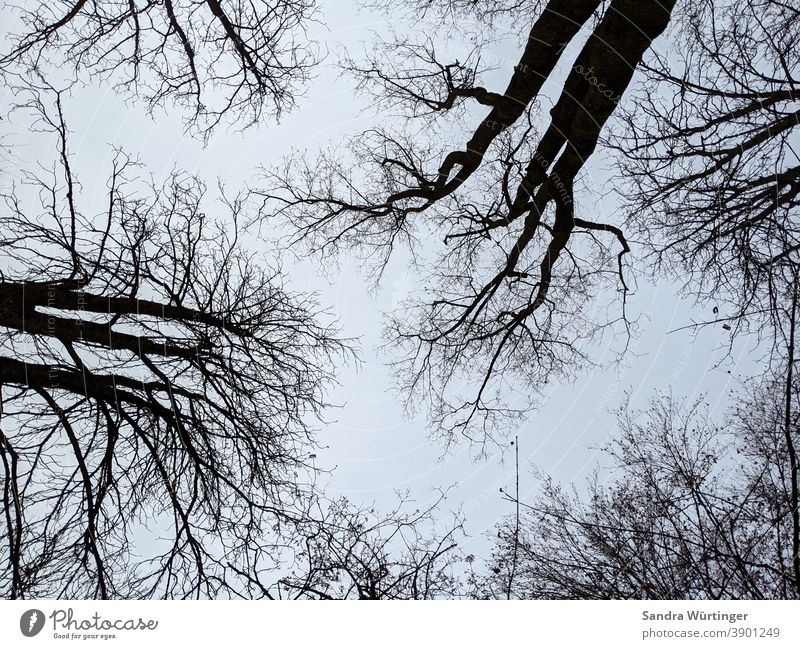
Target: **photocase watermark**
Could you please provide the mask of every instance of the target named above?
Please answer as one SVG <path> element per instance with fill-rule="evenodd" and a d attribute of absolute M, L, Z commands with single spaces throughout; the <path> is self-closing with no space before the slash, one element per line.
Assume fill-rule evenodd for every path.
<path fill-rule="evenodd" d="M 20 630 L 23 635 L 27 637 L 33 637 L 40 633 L 44 627 L 45 623 L 45 614 L 41 611 L 37 609 L 30 609 L 22 614 L 20 618 Z"/>
<path fill-rule="evenodd" d="M 563 204 L 569 207 L 572 203 L 572 197 L 571 192 L 568 186 L 561 178 L 557 171 L 552 171 L 550 175 L 550 181 L 558 193 Z M 537 162 L 545 171 L 549 168 L 552 162 L 543 156 L 538 151 L 533 154 L 533 161 Z"/>
<path fill-rule="evenodd" d="M 97 639 L 106 640 L 116 638 L 119 631 L 154 631 L 158 626 L 158 620 L 138 618 L 107 618 L 96 612 L 88 618 L 83 618 L 76 616 L 72 607 L 67 609 L 55 609 L 48 615 L 38 609 L 31 609 L 24 612 L 20 617 L 20 632 L 27 637 L 34 637 L 44 630 L 49 618 L 52 629 L 52 637 L 56 639 L 73 640 L 84 640 Z"/>
<path fill-rule="evenodd" d="M 62 289 L 62 285 L 59 281 L 48 282 L 47 289 L 47 297 L 46 306 L 49 311 L 47 318 L 47 335 L 56 339 L 60 333 L 57 326 L 61 322 L 51 312 L 59 308 L 58 299 L 58 292 Z M 49 366 L 48 373 L 48 378 L 49 384 L 53 387 L 58 387 L 59 367 L 57 363 L 54 363 Z M 84 310 L 86 303 L 86 292 L 82 289 L 77 292 L 77 298 L 76 309 L 79 314 Z M 74 318 L 74 325 L 78 330 L 80 338 L 82 339 L 82 329 L 84 322 L 80 315 Z"/>
<path fill-rule="evenodd" d="M 621 95 L 609 88 L 597 77 L 593 68 L 592 67 L 586 68 L 581 64 L 574 66 L 573 70 L 587 81 L 591 85 L 596 88 L 599 93 L 615 104 L 619 102 Z"/>

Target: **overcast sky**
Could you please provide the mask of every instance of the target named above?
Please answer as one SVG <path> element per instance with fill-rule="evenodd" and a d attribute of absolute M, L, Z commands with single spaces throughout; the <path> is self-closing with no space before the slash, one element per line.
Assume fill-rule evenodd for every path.
<path fill-rule="evenodd" d="M 500 454 L 490 448 L 490 457 L 475 460 L 475 451 L 465 444 L 456 445 L 442 458 L 443 446 L 428 438 L 424 411 L 412 418 L 404 418 L 402 404 L 390 388 L 391 376 L 377 352 L 383 313 L 395 307 L 414 286 L 415 278 L 402 254 L 389 265 L 378 291 L 372 292 L 366 277 L 350 259 L 342 259 L 338 270 L 329 267 L 326 278 L 314 261 L 285 259 L 285 268 L 294 289 L 319 291 L 319 301 L 339 318 L 344 336 L 359 338 L 362 366 L 340 368 L 341 388 L 333 398 L 345 405 L 327 414 L 332 423 L 320 431 L 318 440 L 328 448 L 318 456 L 321 467 L 336 468 L 330 479 L 329 493 L 390 507 L 396 490 L 407 490 L 422 503 L 433 498 L 433 489 L 455 485 L 449 501 L 454 509 L 462 504 L 475 551 L 486 546 L 482 533 L 510 509 L 498 489 L 513 484 L 513 454 L 507 452 L 504 466 Z M 184 135 L 179 112 L 172 109 L 152 120 L 135 101 L 123 102 L 110 87 L 97 84 L 75 91 L 66 107 L 76 168 L 84 189 L 84 203 L 101 200 L 114 145 L 138 156 L 158 178 L 176 166 L 197 173 L 212 186 L 219 177 L 232 190 L 252 180 L 259 165 L 270 166 L 294 147 L 313 149 L 335 144 L 343 134 L 354 134 L 382 119 L 353 97 L 351 82 L 336 75 L 334 54 L 344 46 L 357 52 L 370 40 L 370 29 L 385 33 L 390 23 L 378 13 L 358 12 L 355 0 L 338 0 L 322 7 L 321 25 L 312 30 L 332 53 L 294 112 L 277 124 L 267 122 L 240 135 L 219 129 L 207 145 Z M 643 407 L 654 391 L 672 386 L 674 393 L 691 399 L 705 392 L 713 414 L 721 414 L 735 379 L 753 372 L 752 356 L 744 339 L 723 363 L 729 334 L 720 327 L 666 333 L 692 322 L 711 318 L 710 304 L 705 311 L 679 300 L 673 287 L 665 283 L 653 286 L 640 275 L 636 294 L 629 301 L 630 314 L 639 320 L 641 331 L 623 365 L 613 364 L 602 370 L 579 371 L 575 383 L 549 385 L 540 406 L 516 432 L 519 436 L 522 467 L 534 465 L 563 482 L 581 481 L 596 464 L 596 447 L 613 432 L 614 419 L 608 411 L 619 406 L 628 390 L 634 406 Z M 613 193 L 609 191 L 609 161 L 599 151 L 591 161 L 584 179 L 587 190 L 578 202 L 599 212 L 607 222 L 618 223 Z M 502 87 L 511 73 L 519 42 L 512 34 L 486 51 L 500 66 L 488 79 Z M 37 160 L 48 144 L 24 132 L 13 135 L 21 160 Z M 592 351 L 598 363 L 613 360 L 613 340 Z M 521 485 L 522 497 L 536 489 L 535 481 L 523 470 Z M 396 31 L 405 26 L 393 20 Z"/>

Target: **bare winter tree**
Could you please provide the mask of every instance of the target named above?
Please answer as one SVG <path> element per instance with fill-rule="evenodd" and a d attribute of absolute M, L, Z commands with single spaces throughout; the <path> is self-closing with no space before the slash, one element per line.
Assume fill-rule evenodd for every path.
<path fill-rule="evenodd" d="M 587 300 L 609 285 L 625 295 L 622 260 L 629 247 L 621 230 L 586 213 L 574 200 L 574 185 L 649 45 L 667 26 L 675 2 L 630 0 L 552 0 L 545 2 L 480 4 L 477 11 L 531 24 L 523 50 L 505 89 L 496 91 L 479 84 L 481 69 L 478 54 L 461 61 L 441 61 L 432 41 L 390 43 L 364 63 L 351 62 L 348 67 L 385 106 L 402 109 L 407 127 L 373 129 L 352 140 L 350 161 L 338 149 L 311 162 L 299 156 L 269 176 L 264 192 L 266 212 L 287 217 L 300 237 L 325 254 L 352 247 L 382 268 L 397 245 L 407 244 L 424 268 L 418 297 L 389 324 L 388 338 L 402 350 L 398 365 L 402 388 L 411 403 L 427 403 L 434 429 L 450 440 L 460 433 L 482 443 L 493 434 L 498 417 L 523 412 L 542 385 L 589 363 L 584 346 L 613 322 L 627 324 L 618 304 L 607 314 L 597 302 L 587 314 Z M 580 48 L 567 71 L 562 89 L 540 127 L 537 112 L 546 81 L 559 79 L 558 66 L 572 42 Z M 422 8 L 435 4 L 457 14 L 475 2 L 420 2 Z M 441 248 L 429 258 L 418 241 L 443 240 Z M 448 114 L 460 119 L 455 135 L 441 125 Z M 473 129 L 462 133 L 477 107 Z M 523 394 L 513 392 L 513 385 L 524 385 Z"/>
<path fill-rule="evenodd" d="M 463 534 L 459 518 L 443 529 L 441 524 L 443 495 L 431 505 L 409 511 L 412 503 L 401 493 L 396 508 L 388 513 L 381 513 L 370 507 L 360 507 L 343 498 L 323 506 L 317 505 L 294 529 L 294 559 L 291 574 L 283 577 L 272 586 L 262 585 L 258 574 L 250 576 L 251 595 L 285 599 L 417 599 L 453 598 L 461 595 L 463 585 L 461 579 L 462 558 L 458 546 Z"/>
<path fill-rule="evenodd" d="M 243 243 L 246 196 L 221 201 L 214 219 L 204 210 L 206 187 L 195 177 L 175 171 L 162 184 L 148 181 L 136 161 L 118 151 L 108 177 L 104 210 L 94 214 L 82 207 L 82 190 L 75 174 L 60 93 L 45 87 L 26 90 L 32 99 L 23 106 L 35 115 L 32 129 L 54 134 L 58 156 L 52 168 L 41 166 L 4 192 L 0 229 L 0 489 L 2 497 L 0 588 L 8 597 L 193 597 L 235 594 L 242 585 L 240 574 L 265 565 L 276 551 L 272 540 L 281 523 L 302 520 L 307 481 L 313 479 L 311 418 L 320 413 L 334 357 L 345 349 L 331 329 L 318 323 L 315 302 L 283 288 L 280 274 L 258 261 Z"/>
<path fill-rule="evenodd" d="M 147 0 L 143 2 L 123 2 L 112 0 L 61 0 L 57 2 L 35 2 L 17 7 L 12 2 L 3 4 L 21 23 L 0 54 L 0 69 L 13 69 L 20 64 L 37 68 L 50 63 L 57 66 L 72 65 L 79 77 L 86 74 L 113 81 L 123 92 L 141 95 L 151 108 L 174 102 L 189 109 L 189 122 L 207 132 L 228 114 L 240 129 L 258 121 L 264 113 L 278 115 L 293 106 L 296 93 L 305 81 L 318 57 L 305 32 L 315 12 L 315 0 L 266 0 L 223 2 L 216 0 Z"/>
<path fill-rule="evenodd" d="M 478 597 L 614 599 L 781 599 L 800 597 L 797 550 L 796 473 L 792 471 L 790 456 L 798 443 L 797 390 L 794 382 L 791 415 L 787 420 L 784 378 L 751 386 L 749 399 L 736 408 L 722 427 L 709 421 L 703 403 L 684 404 L 667 395 L 654 400 L 644 414 L 621 409 L 618 421 L 620 436 L 605 449 L 611 460 L 610 475 L 596 474 L 585 493 L 570 492 L 544 477 L 541 493 L 533 503 L 521 503 L 520 533 L 513 518 L 498 525 L 496 547 L 487 574 L 472 573 L 473 594 Z"/>
<path fill-rule="evenodd" d="M 705 0 L 690 4 L 674 27 L 676 45 L 669 57 L 652 55 L 642 68 L 648 80 L 614 132 L 614 144 L 622 153 L 621 176 L 629 214 L 625 228 L 647 243 L 659 270 L 669 270 L 684 282 L 688 292 L 727 307 L 714 321 L 729 321 L 734 329 L 753 323 L 756 330 L 765 322 L 784 327 L 787 321 L 775 320 L 781 304 L 789 299 L 798 276 L 800 241 L 797 210 L 800 205 L 800 153 L 797 146 L 800 129 L 799 92 L 800 56 L 800 6 L 775 0 Z"/>

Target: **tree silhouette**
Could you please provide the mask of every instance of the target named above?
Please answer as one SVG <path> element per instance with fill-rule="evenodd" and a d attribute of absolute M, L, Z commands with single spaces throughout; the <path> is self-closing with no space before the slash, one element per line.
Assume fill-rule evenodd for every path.
<path fill-rule="evenodd" d="M 344 498 L 310 510 L 307 516 L 295 526 L 292 546 L 296 549 L 294 569 L 271 586 L 263 586 L 254 574 L 251 580 L 253 594 L 284 599 L 402 599 L 425 600 L 460 596 L 463 589 L 460 565 L 462 559 L 458 548 L 463 532 L 459 518 L 449 525 L 443 527 L 440 520 L 444 494 L 426 507 L 409 512 L 411 504 L 406 495 L 399 494 L 398 503 L 391 512 L 381 513 L 370 507 L 359 507 Z"/>
<path fill-rule="evenodd" d="M 19 64 L 41 68 L 42 64 L 72 65 L 79 76 L 87 73 L 102 79 L 110 79 L 124 92 L 142 95 L 151 109 L 174 102 L 188 108 L 188 121 L 206 134 L 228 114 L 240 129 L 255 123 L 265 114 L 280 114 L 294 105 L 294 97 L 317 61 L 317 54 L 305 31 L 315 12 L 315 0 L 239 1 L 221 3 L 217 0 L 151 0 L 141 3 L 106 0 L 63 0 L 53 3 L 33 3 L 32 7 L 14 8 L 21 24 L 0 57 L 0 69 L 15 70 Z"/>
<path fill-rule="evenodd" d="M 512 597 L 527 599 L 783 599 L 800 597 L 800 587 L 794 569 L 792 479 L 789 467 L 782 381 L 747 386 L 751 396 L 732 411 L 724 426 L 710 421 L 703 403 L 685 404 L 666 394 L 654 400 L 644 413 L 621 408 L 618 419 L 620 435 L 604 449 L 611 462 L 608 475 L 595 474 L 585 492 L 569 491 L 543 475 L 541 494 L 531 503 L 522 502 L 522 530 L 516 543 L 514 519 L 498 524 L 496 546 L 487 573 L 472 573 L 473 596 L 505 598 L 512 553 L 517 552 L 517 565 L 511 588 Z M 797 407 L 793 407 L 788 439 L 797 446 Z M 792 401 L 798 400 L 795 383 Z"/>
<path fill-rule="evenodd" d="M 280 274 L 258 261 L 243 244 L 246 195 L 221 200 L 216 219 L 205 213 L 205 187 L 199 179 L 176 170 L 161 185 L 145 179 L 137 162 L 118 151 L 111 166 L 104 212 L 94 215 L 81 209 L 81 189 L 73 169 L 60 92 L 44 86 L 27 90 L 31 98 L 22 108 L 34 112 L 33 129 L 52 133 L 57 141 L 57 161 L 51 170 L 41 166 L 3 194 L 4 207 L 0 222 L 0 356 L 0 458 L 2 462 L 3 538 L 8 559 L 0 568 L 0 588 L 11 597 L 198 597 L 237 592 L 241 567 L 269 560 L 273 526 L 302 515 L 307 482 L 313 478 L 311 418 L 320 413 L 334 357 L 345 350 L 330 328 L 318 323 L 314 301 L 284 289 Z"/>
<path fill-rule="evenodd" d="M 398 365 L 401 388 L 412 404 L 427 403 L 433 429 L 450 441 L 460 433 L 482 444 L 494 434 L 498 418 L 524 411 L 544 384 L 589 363 L 584 346 L 612 324 L 626 321 L 618 306 L 608 315 L 596 304 L 586 313 L 588 299 L 610 284 L 625 295 L 622 260 L 629 246 L 620 228 L 591 218 L 574 200 L 574 184 L 647 49 L 669 22 L 674 2 L 618 0 L 553 0 L 539 4 L 522 53 L 504 91 L 494 91 L 478 84 L 481 66 L 477 55 L 464 62 L 440 62 L 432 41 L 389 43 L 364 63 L 349 62 L 349 69 L 385 104 L 405 111 L 409 127 L 371 129 L 353 140 L 348 161 L 339 148 L 312 161 L 298 155 L 267 175 L 263 192 L 267 214 L 288 218 L 298 236 L 323 253 L 356 248 L 381 270 L 396 246 L 407 244 L 416 255 L 421 240 L 444 240 L 434 257 L 419 252 L 423 285 L 407 309 L 390 322 L 387 337 L 402 350 Z M 570 64 L 562 89 L 540 131 L 535 114 L 546 80 L 557 77 L 556 68 L 571 42 L 578 44 L 584 25 L 591 32 Z M 453 147 L 450 133 L 443 143 L 427 137 L 448 113 L 461 117 L 476 106 L 486 108 L 461 147 Z M 468 3 L 442 3 L 455 12 Z M 502 3 L 489 3 L 486 11 L 498 11 Z"/>
<path fill-rule="evenodd" d="M 677 26 L 673 56 L 654 56 L 643 69 L 647 82 L 614 131 L 613 144 L 622 154 L 620 179 L 628 210 L 627 228 L 645 243 L 658 269 L 679 277 L 688 292 L 727 308 L 715 321 L 726 320 L 737 330 L 751 323 L 756 331 L 765 323 L 784 327 L 776 308 L 789 299 L 798 274 L 800 182 L 800 158 L 796 144 L 799 122 L 797 77 L 800 60 L 800 7 L 775 0 L 715 1 L 704 0 L 688 6 Z"/>

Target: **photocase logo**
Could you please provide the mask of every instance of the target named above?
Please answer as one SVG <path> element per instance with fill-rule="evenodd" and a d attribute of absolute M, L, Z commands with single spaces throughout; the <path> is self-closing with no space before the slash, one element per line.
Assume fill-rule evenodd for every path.
<path fill-rule="evenodd" d="M 35 636 L 43 629 L 45 622 L 45 616 L 43 612 L 37 609 L 30 609 L 22 614 L 20 620 L 20 629 L 23 635 L 27 637 L 31 637 Z"/>

